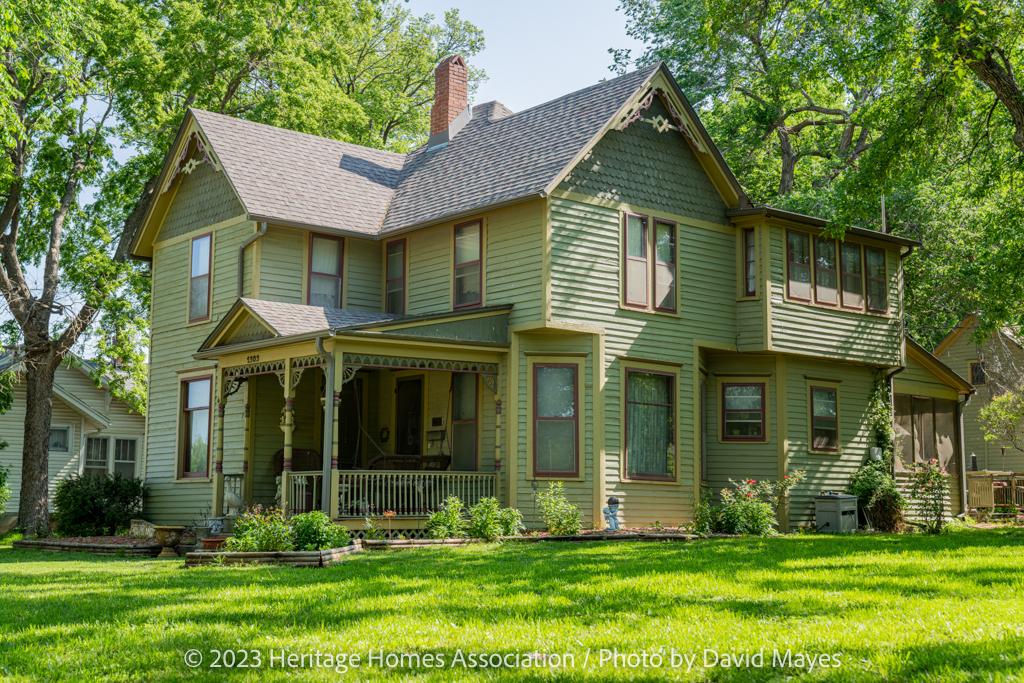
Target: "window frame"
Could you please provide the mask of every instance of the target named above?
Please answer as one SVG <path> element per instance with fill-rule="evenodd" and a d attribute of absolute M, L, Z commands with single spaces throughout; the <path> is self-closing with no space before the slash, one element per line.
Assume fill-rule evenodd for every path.
<path fill-rule="evenodd" d="M 987 372 L 985 366 L 985 361 L 969 361 L 969 372 L 968 376 L 972 386 L 987 386 Z M 974 380 L 975 367 L 980 367 L 982 375 L 985 380 L 981 383 L 975 383 Z"/>
<path fill-rule="evenodd" d="M 622 451 L 623 457 L 622 476 L 623 480 L 635 481 L 669 483 L 678 483 L 680 475 L 679 459 L 680 453 L 679 443 L 680 429 L 678 393 L 679 389 L 679 372 L 662 368 L 656 368 L 649 364 L 639 364 L 623 359 L 622 376 L 622 422 L 623 426 Z M 671 386 L 671 398 L 670 411 L 674 418 L 673 429 L 673 449 L 675 465 L 673 475 L 663 477 L 646 474 L 629 474 L 629 404 L 633 402 L 629 398 L 629 376 L 631 372 L 662 375 L 670 378 Z M 659 404 L 642 404 L 646 405 L 661 405 Z"/>
<path fill-rule="evenodd" d="M 100 469 L 97 467 L 89 467 L 89 442 L 93 440 L 102 440 L 107 442 L 104 450 L 103 469 L 104 474 L 111 475 L 111 450 L 110 446 L 112 437 L 108 434 L 101 432 L 96 432 L 91 435 L 86 435 L 83 451 L 81 473 L 83 477 L 88 469 Z"/>
<path fill-rule="evenodd" d="M 812 277 L 812 291 L 815 304 L 832 308 L 839 308 L 841 304 L 841 295 L 842 285 L 840 275 L 839 252 L 839 248 L 835 239 L 824 237 L 812 237 L 812 264 L 813 268 Z M 817 274 L 819 270 L 826 272 L 830 272 L 834 274 L 836 283 L 836 300 L 833 302 L 821 299 L 818 295 L 818 281 Z M 835 265 L 834 269 L 818 268 L 818 241 L 825 242 L 831 242 L 833 249 L 833 257 Z"/>
<path fill-rule="evenodd" d="M 745 297 L 757 297 L 757 235 L 754 227 L 743 229 L 742 241 L 743 255 L 743 269 L 742 273 L 744 292 Z M 754 276 L 748 275 L 752 263 L 754 267 Z M 752 244 L 747 244 L 748 238 L 751 238 Z M 750 258 L 751 248 L 753 251 L 753 258 Z"/>
<path fill-rule="evenodd" d="M 678 225 L 675 221 L 654 217 L 654 230 L 650 231 L 651 245 L 651 256 L 650 261 L 652 270 L 650 299 L 653 310 L 657 312 L 677 314 L 679 306 L 678 234 L 679 236 Z M 660 306 L 657 301 L 658 281 L 658 265 L 671 265 L 675 277 L 673 284 L 673 306 L 669 308 Z M 657 245 L 657 229 L 659 223 L 671 227 L 672 232 L 672 252 L 673 262 L 669 264 L 658 260 Z"/>
<path fill-rule="evenodd" d="M 864 305 L 867 312 L 879 314 L 887 314 L 889 305 L 888 272 L 888 259 L 887 250 L 874 247 L 870 247 L 866 245 L 862 245 L 862 264 L 864 288 Z M 870 307 L 870 300 L 868 283 L 872 281 L 882 283 L 884 294 L 883 298 L 884 308 L 878 309 Z M 881 253 L 882 257 L 883 272 L 884 276 L 881 278 L 874 278 L 869 275 L 868 261 L 867 255 L 869 251 Z"/>
<path fill-rule="evenodd" d="M 109 472 L 112 476 L 116 470 L 116 464 L 119 462 L 129 462 L 116 460 L 117 452 L 117 441 L 131 441 L 135 443 L 135 458 L 134 462 L 135 470 L 133 477 L 140 477 L 139 471 L 141 462 L 141 447 L 142 439 L 137 436 L 128 436 L 113 434 L 109 435 L 110 440 Z"/>
<path fill-rule="evenodd" d="M 620 302 L 624 307 L 634 310 L 651 310 L 651 266 L 649 216 L 629 211 L 622 211 L 621 238 L 621 284 L 622 290 Z M 629 301 L 628 264 L 630 260 L 644 263 L 645 281 L 644 287 L 645 301 L 641 302 Z M 629 256 L 628 249 L 628 222 L 630 217 L 642 219 L 643 236 L 641 241 L 644 245 L 646 257 L 642 258 Z"/>
<path fill-rule="evenodd" d="M 408 251 L 408 240 L 404 238 L 386 242 L 384 250 L 384 312 L 399 315 L 405 315 L 407 307 Z M 402 274 L 401 278 L 388 278 L 388 247 L 396 244 L 402 244 Z M 402 302 L 402 311 L 396 312 L 387 310 L 388 302 L 388 286 L 390 283 L 401 280 Z"/>
<path fill-rule="evenodd" d="M 750 381 L 743 378 L 727 378 L 732 381 L 720 381 L 720 441 L 727 443 L 766 443 L 770 441 L 768 431 L 768 382 L 766 378 L 760 381 Z M 736 386 L 761 386 L 761 407 L 759 411 L 726 411 L 725 392 L 728 387 Z M 749 436 L 731 436 L 726 434 L 726 412 L 761 412 L 761 426 L 762 432 L 760 436 L 753 437 Z"/>
<path fill-rule="evenodd" d="M 345 258 L 346 246 L 344 237 L 319 233 L 309 232 L 306 274 L 306 304 L 311 306 L 312 286 L 313 275 L 338 279 L 339 303 L 339 308 L 345 308 Z M 313 249 L 314 239 L 326 239 L 339 242 L 339 275 L 313 271 Z"/>
<path fill-rule="evenodd" d="M 53 431 L 55 429 L 60 429 L 67 430 L 67 449 L 63 450 L 54 450 L 49 447 L 49 433 L 48 436 L 48 444 L 47 453 L 57 453 L 61 454 L 68 453 L 72 453 L 73 435 L 73 425 L 69 424 L 55 424 L 51 423 L 49 427 L 49 431 Z"/>
<path fill-rule="evenodd" d="M 186 314 L 188 324 L 206 322 L 211 319 L 212 293 L 212 277 L 214 254 L 214 247 L 213 232 L 206 232 L 189 240 L 189 267 L 188 296 Z M 205 316 L 191 317 L 192 290 L 192 281 L 203 278 L 207 279 L 207 292 L 206 311 Z M 194 265 L 194 246 L 196 242 L 203 239 L 209 239 L 207 270 L 206 275 L 192 276 Z"/>
<path fill-rule="evenodd" d="M 866 312 L 867 299 L 865 271 L 864 245 L 857 243 L 850 243 L 842 241 L 838 241 L 838 248 L 837 257 L 840 277 L 839 282 L 839 292 L 841 308 L 849 311 Z M 847 276 L 844 266 L 845 262 L 842 255 L 842 250 L 843 246 L 857 247 L 859 252 L 860 275 L 850 275 L 860 280 L 861 284 L 861 289 L 862 303 L 858 306 L 848 305 L 846 302 L 845 281 Z"/>
<path fill-rule="evenodd" d="M 840 390 L 838 383 L 826 382 L 815 380 L 812 384 L 809 380 L 807 384 L 808 418 L 809 431 L 808 436 L 808 452 L 833 455 L 841 453 L 842 449 L 842 428 L 840 404 Z M 836 448 L 823 448 L 815 447 L 815 433 L 813 395 L 814 390 L 835 392 L 836 418 L 834 418 L 836 428 Z M 816 418 L 820 419 L 833 419 L 833 418 Z"/>
<path fill-rule="evenodd" d="M 814 272 L 813 253 L 811 239 L 809 234 L 794 230 L 786 229 L 785 234 L 786 283 L 786 297 L 791 300 L 806 303 L 812 302 L 813 290 L 815 283 Z M 798 235 L 803 237 L 808 240 L 808 253 L 810 257 L 810 263 L 805 266 L 790 260 L 790 235 Z M 809 295 L 807 298 L 796 296 L 792 293 L 792 269 L 794 265 L 800 268 L 807 268 L 809 277 L 808 283 L 809 289 Z"/>
<path fill-rule="evenodd" d="M 452 311 L 464 310 L 483 307 L 484 297 L 484 270 L 483 266 L 484 260 L 484 222 L 482 218 L 478 218 L 453 225 L 452 232 L 452 262 L 451 278 L 452 284 L 451 293 Z M 470 303 L 456 304 L 456 294 L 457 290 L 456 277 L 456 272 L 459 267 L 474 264 L 478 267 L 479 287 L 478 300 Z M 478 252 L 476 261 L 457 262 L 457 233 L 459 229 L 476 224 L 478 228 Z"/>
<path fill-rule="evenodd" d="M 451 423 L 452 445 L 454 447 L 454 433 L 456 424 L 473 424 L 474 444 L 474 467 L 473 472 L 480 472 L 481 461 L 480 426 L 481 403 L 480 382 L 479 373 L 469 372 L 452 372 L 453 380 L 455 375 L 471 375 L 474 379 L 474 418 L 471 420 L 455 420 L 454 401 L 455 401 L 454 390 L 454 386 L 451 395 L 452 408 L 451 409 Z M 454 464 L 454 453 L 452 453 L 452 464 Z"/>
<path fill-rule="evenodd" d="M 179 388 L 180 394 L 178 420 L 179 445 L 177 449 L 177 472 L 179 480 L 194 480 L 209 479 L 211 475 L 212 443 L 212 435 L 214 416 L 214 374 L 208 374 L 191 377 L 179 378 Z M 187 385 L 191 383 L 207 380 L 211 383 L 207 408 L 210 413 L 207 431 L 207 459 L 205 472 L 185 472 L 185 450 L 190 444 L 189 434 L 190 424 L 186 418 L 188 413 L 202 408 L 187 409 L 188 395 Z"/>
<path fill-rule="evenodd" d="M 583 394 L 582 374 L 585 370 L 585 363 L 580 360 L 554 356 L 530 358 L 529 363 L 530 398 L 528 404 L 528 416 L 530 421 L 527 431 L 530 456 L 528 460 L 529 468 L 528 479 L 574 480 L 582 481 L 582 458 L 581 447 L 584 442 L 583 430 L 585 423 L 580 414 L 582 409 L 580 399 Z M 575 450 L 573 471 L 559 472 L 537 470 L 537 423 L 540 419 L 554 421 L 569 421 L 569 418 L 537 418 L 538 391 L 537 370 L 544 367 L 570 367 L 574 369 L 574 417 L 570 419 L 575 423 L 574 432 Z"/>

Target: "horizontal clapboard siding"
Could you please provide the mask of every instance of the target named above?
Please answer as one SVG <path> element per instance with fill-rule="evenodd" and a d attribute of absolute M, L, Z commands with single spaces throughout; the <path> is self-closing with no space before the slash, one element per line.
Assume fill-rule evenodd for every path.
<path fill-rule="evenodd" d="M 382 294 L 383 287 L 382 260 L 382 244 L 378 242 L 348 238 L 345 242 L 345 257 L 347 264 L 347 280 L 345 284 L 346 300 L 345 308 L 353 310 L 376 311 L 383 311 Z"/>
<path fill-rule="evenodd" d="M 487 219 L 486 272 L 485 298 L 488 305 L 514 303 L 509 322 L 513 324 L 540 319 L 543 305 L 542 256 L 543 237 L 542 233 L 544 203 L 540 201 L 527 203 L 499 211 L 489 215 Z"/>
<path fill-rule="evenodd" d="M 303 294 L 305 253 L 308 243 L 307 232 L 270 226 L 261 241 L 260 248 L 260 267 L 259 298 L 265 300 L 306 304 Z"/>

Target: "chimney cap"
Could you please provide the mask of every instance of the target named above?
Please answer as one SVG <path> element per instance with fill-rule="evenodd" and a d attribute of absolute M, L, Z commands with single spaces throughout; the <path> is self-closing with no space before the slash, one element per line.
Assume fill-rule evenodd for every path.
<path fill-rule="evenodd" d="M 466 66 L 464 59 L 461 54 L 455 54 L 457 55 L 452 55 L 442 60 L 438 65 L 438 67 L 446 65 L 456 65 L 464 67 Z"/>

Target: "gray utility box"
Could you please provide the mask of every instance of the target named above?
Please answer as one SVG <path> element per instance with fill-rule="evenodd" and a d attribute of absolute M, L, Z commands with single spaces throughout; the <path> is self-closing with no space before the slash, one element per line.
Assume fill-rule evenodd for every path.
<path fill-rule="evenodd" d="M 851 533 L 857 529 L 857 496 L 823 491 L 815 500 L 816 525 L 819 532 L 832 533 Z"/>

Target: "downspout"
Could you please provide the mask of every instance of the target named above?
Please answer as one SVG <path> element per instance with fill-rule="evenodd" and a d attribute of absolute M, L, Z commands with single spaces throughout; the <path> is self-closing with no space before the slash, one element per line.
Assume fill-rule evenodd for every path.
<path fill-rule="evenodd" d="M 244 272 L 244 257 L 245 249 L 250 245 L 261 238 L 266 233 L 267 227 L 267 223 L 262 221 L 260 230 L 259 230 L 249 237 L 239 246 L 238 255 L 237 297 L 242 298 L 243 294 Z"/>
<path fill-rule="evenodd" d="M 885 378 L 890 390 L 891 408 L 892 421 L 895 426 L 895 397 L 893 379 L 896 375 L 906 370 L 906 366 L 901 366 L 889 373 Z M 893 459 L 891 463 L 891 470 L 890 474 L 895 478 L 895 460 L 898 456 L 895 450 L 895 443 L 893 443 L 894 450 L 893 453 Z"/>
<path fill-rule="evenodd" d="M 968 512 L 968 480 L 967 475 L 970 470 L 966 452 L 966 446 L 963 421 L 965 409 L 969 406 L 973 398 L 974 394 L 967 394 L 965 402 L 957 401 L 956 420 L 958 432 L 958 447 L 961 453 L 961 476 L 960 480 L 961 492 L 961 513 Z"/>
<path fill-rule="evenodd" d="M 318 336 L 315 340 L 315 345 L 318 353 L 328 361 L 325 368 L 326 382 L 324 393 L 324 418 L 322 460 L 321 508 L 326 514 L 330 514 L 331 506 L 330 507 L 331 480 L 333 449 L 334 397 L 335 371 L 335 357 L 333 352 L 328 354 L 323 346 L 324 338 Z"/>

